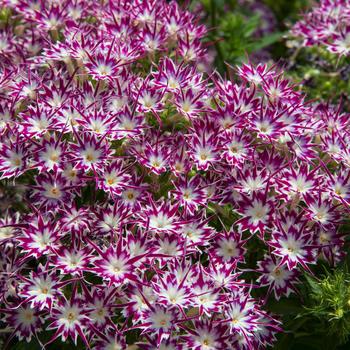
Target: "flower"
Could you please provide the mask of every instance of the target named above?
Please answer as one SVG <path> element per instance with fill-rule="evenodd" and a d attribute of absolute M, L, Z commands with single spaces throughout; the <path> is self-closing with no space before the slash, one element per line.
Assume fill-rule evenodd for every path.
<path fill-rule="evenodd" d="M 148 349 L 264 349 L 274 344 L 276 332 L 281 332 L 277 318 L 269 312 L 268 298 L 279 299 L 297 291 L 299 279 L 321 259 L 334 266 L 345 254 L 346 233 L 342 226 L 349 214 L 349 154 L 348 114 L 329 104 L 312 102 L 277 65 L 245 63 L 235 69 L 234 79 L 230 80 L 216 72 L 209 75 L 199 70 L 208 51 L 201 40 L 207 31 L 199 18 L 177 2 L 161 0 L 75 1 L 6 1 L 0 21 L 7 20 L 0 36 L 0 180 L 1 215 L 0 223 L 0 314 L 10 334 L 8 344 L 36 337 L 43 347 L 55 341 L 70 339 L 88 349 L 123 349 L 128 345 Z M 307 35 L 315 35 L 310 43 L 325 43 L 339 55 L 347 55 L 348 32 L 334 2 L 322 1 L 316 13 L 327 13 L 330 21 L 311 15 L 322 24 L 299 25 Z"/>
<path fill-rule="evenodd" d="M 330 52 L 338 54 L 339 56 L 348 55 L 350 51 L 349 46 L 349 32 L 347 19 L 350 9 L 349 4 L 345 1 L 334 1 L 322 0 L 318 6 L 313 7 L 313 9 L 305 14 L 303 18 L 294 25 L 292 32 L 295 36 L 303 38 L 303 46 L 321 45 L 325 46 Z"/>
<path fill-rule="evenodd" d="M 265 230 L 269 225 L 273 212 L 273 203 L 271 200 L 267 199 L 265 194 L 259 192 L 249 197 L 244 195 L 241 195 L 242 200 L 238 202 L 239 204 L 237 211 L 243 215 L 241 219 L 236 222 L 243 230 L 249 229 L 253 233 L 259 231 L 262 235 Z"/>
<path fill-rule="evenodd" d="M 48 329 L 52 329 L 56 331 L 52 338 L 50 339 L 49 343 L 53 342 L 53 341 L 59 337 L 64 341 L 69 337 L 71 337 L 76 346 L 77 342 L 78 336 L 83 340 L 85 344 L 89 344 L 84 334 L 85 328 L 89 321 L 88 315 L 88 310 L 83 309 L 81 301 L 73 296 L 71 300 L 61 299 L 52 310 L 50 321 L 52 321 L 48 327 Z"/>
<path fill-rule="evenodd" d="M 297 264 L 301 264 L 307 271 L 308 269 L 307 264 L 311 264 L 315 263 L 315 257 L 316 253 L 313 247 L 314 247 L 313 236 L 309 229 L 306 227 L 307 221 L 302 221 L 299 216 L 292 216 L 292 225 L 288 225 L 287 227 L 280 226 L 280 228 L 272 233 L 272 239 L 267 243 L 274 248 L 273 254 L 281 257 L 280 265 L 286 264 L 289 270 L 292 270 Z"/>
<path fill-rule="evenodd" d="M 13 309 L 8 309 L 5 313 L 7 314 L 4 319 L 7 325 L 11 327 L 14 331 L 13 335 L 17 336 L 19 340 L 25 339 L 28 342 L 30 342 L 33 335 L 37 336 L 36 335 L 37 332 L 41 330 L 41 327 L 45 320 L 41 317 L 41 313 L 36 309 L 29 306 L 29 304 L 24 304 L 22 305 L 18 305 L 18 307 Z"/>
<path fill-rule="evenodd" d="M 258 272 L 262 274 L 257 281 L 259 283 L 263 286 L 269 286 L 269 293 L 273 291 L 276 299 L 279 300 L 282 295 L 288 296 L 292 292 L 296 289 L 295 285 L 298 281 L 297 277 L 298 273 L 296 269 L 289 270 L 287 267 L 281 264 L 281 259 L 277 258 L 273 255 L 266 255 L 263 260 L 259 262 L 259 267 Z"/>
<path fill-rule="evenodd" d="M 27 226 L 28 227 L 23 228 L 23 235 L 20 236 L 19 239 L 20 244 L 24 251 L 30 256 L 39 257 L 46 253 L 50 252 L 51 249 L 56 247 L 58 243 L 60 236 L 60 232 L 56 223 L 49 221 L 49 217 L 44 217 L 40 215 L 37 217 L 34 216 Z"/>
<path fill-rule="evenodd" d="M 148 331 L 149 333 L 157 335 L 157 345 L 159 346 L 163 339 L 168 339 L 172 330 L 176 327 L 174 323 L 176 321 L 178 313 L 174 309 L 170 310 L 162 306 L 158 306 L 156 307 L 152 307 L 144 311 L 143 314 L 144 323 L 140 325 L 140 328 L 143 329 L 143 332 Z"/>
<path fill-rule="evenodd" d="M 132 281 L 137 282 L 138 280 L 137 276 L 135 273 L 135 263 L 139 260 L 143 258 L 143 256 L 131 256 L 129 252 L 125 249 L 125 245 L 121 239 L 116 247 L 109 247 L 104 251 L 100 251 L 99 258 L 95 259 L 93 271 L 97 274 L 108 280 L 110 285 L 115 284 L 122 284 L 128 281 Z"/>
<path fill-rule="evenodd" d="M 60 282 L 59 278 L 57 277 L 55 272 L 48 272 L 46 267 L 40 264 L 38 267 L 38 272 L 36 273 L 32 271 L 30 273 L 29 278 L 24 278 L 24 282 L 20 286 L 20 296 L 26 298 L 26 302 L 30 304 L 31 308 L 37 308 L 42 311 L 45 308 L 51 309 L 54 304 L 62 294 L 61 289 L 60 289 L 65 283 Z"/>

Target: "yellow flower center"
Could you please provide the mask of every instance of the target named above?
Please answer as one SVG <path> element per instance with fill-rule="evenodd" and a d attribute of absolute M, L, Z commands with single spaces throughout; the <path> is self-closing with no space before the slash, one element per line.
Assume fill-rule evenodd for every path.
<path fill-rule="evenodd" d="M 31 321 L 33 317 L 33 316 L 32 312 L 28 311 L 24 313 L 24 318 L 29 321 Z"/>
<path fill-rule="evenodd" d="M 21 161 L 20 158 L 16 158 L 13 163 L 14 163 L 15 166 L 20 166 L 21 165 Z"/>
<path fill-rule="evenodd" d="M 60 193 L 59 189 L 57 187 L 53 187 L 51 190 L 51 193 L 56 196 L 57 195 Z"/>
<path fill-rule="evenodd" d="M 127 198 L 130 200 L 134 199 L 134 194 L 130 192 L 130 193 L 127 194 Z"/>
<path fill-rule="evenodd" d="M 72 312 L 70 312 L 67 317 L 68 320 L 71 321 L 75 320 L 75 318 L 76 318 L 74 313 Z"/>

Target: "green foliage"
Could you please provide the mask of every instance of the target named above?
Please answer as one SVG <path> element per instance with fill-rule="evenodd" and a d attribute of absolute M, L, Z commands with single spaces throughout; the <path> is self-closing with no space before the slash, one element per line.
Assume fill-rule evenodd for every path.
<path fill-rule="evenodd" d="M 322 329 L 327 333 L 328 337 L 334 339 L 335 344 L 339 345 L 343 344 L 349 339 L 350 331 L 350 274 L 340 269 L 332 273 L 327 273 L 322 280 L 318 281 L 308 275 L 306 278 L 308 283 L 310 294 L 310 306 L 306 307 L 305 316 L 310 315 L 318 319 L 322 325 Z"/>
<path fill-rule="evenodd" d="M 304 275 L 298 288 L 301 294 L 282 299 L 278 301 L 274 300 L 270 300 L 268 304 L 268 309 L 278 315 L 282 320 L 282 327 L 285 333 L 277 335 L 278 341 L 272 349 L 277 350 L 336 350 L 349 349 L 350 323 L 350 275 L 347 271 L 345 264 L 334 271 L 330 270 L 322 274 L 317 268 L 316 274 L 321 278 L 309 275 Z"/>
<path fill-rule="evenodd" d="M 350 95 L 350 81 L 349 77 L 350 73 L 349 69 L 350 63 L 348 58 L 341 58 L 331 53 L 324 48 L 318 47 L 296 49 L 293 55 L 294 56 L 287 73 L 295 81 L 302 81 L 302 88 L 307 94 L 309 99 L 314 99 L 317 101 L 328 101 L 336 105 L 339 103 L 340 98 L 346 97 Z M 350 106 L 343 102 L 343 108 L 349 111 Z"/>
<path fill-rule="evenodd" d="M 280 30 L 262 37 L 255 35 L 262 23 L 261 18 L 259 14 L 252 14 L 243 7 L 237 5 L 237 1 L 206 0 L 202 1 L 207 14 L 206 22 L 211 29 L 209 33 L 209 40 L 214 43 L 217 53 L 215 67 L 222 72 L 225 70 L 225 63 L 237 64 L 245 60 L 249 54 L 255 53 L 281 40 L 283 34 Z"/>
<path fill-rule="evenodd" d="M 254 15 L 247 18 L 242 14 L 240 13 L 229 12 L 221 21 L 218 31 L 218 36 L 223 39 L 220 43 L 221 49 L 225 54 L 225 61 L 232 63 L 238 63 L 244 60 L 247 54 L 256 52 L 278 41 L 282 37 L 282 33 L 278 32 L 259 38 L 255 38 L 254 35 L 260 24 L 261 19 L 259 15 Z"/>
<path fill-rule="evenodd" d="M 296 20 L 298 16 L 307 6 L 311 0 L 266 0 L 262 1 L 274 14 L 277 20 L 275 31 L 271 33 L 261 36 L 256 34 L 258 29 L 262 27 L 262 19 L 259 14 L 255 14 L 248 10 L 247 6 L 241 5 L 235 0 L 200 0 L 203 6 L 207 15 L 205 19 L 207 26 L 211 29 L 209 35 L 210 41 L 214 43 L 217 55 L 216 59 L 215 66 L 221 72 L 225 72 L 225 63 L 236 64 L 246 60 L 249 55 L 254 54 L 258 54 L 260 50 L 268 48 L 272 58 L 278 60 L 282 57 L 288 55 L 288 50 L 284 43 L 283 37 L 287 32 L 289 28 L 289 23 Z M 192 0 L 193 5 L 198 4 L 198 1 Z"/>
<path fill-rule="evenodd" d="M 275 15 L 281 27 L 285 25 L 285 20 L 293 20 L 293 21 L 297 20 L 302 11 L 306 10 L 310 4 L 310 0 L 263 0 L 263 3 L 267 5 L 275 14 Z"/>

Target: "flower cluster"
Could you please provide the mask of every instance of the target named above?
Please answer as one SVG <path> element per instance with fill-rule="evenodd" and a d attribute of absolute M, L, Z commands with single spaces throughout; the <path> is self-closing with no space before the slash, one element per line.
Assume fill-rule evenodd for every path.
<path fill-rule="evenodd" d="M 278 299 L 296 290 L 300 273 L 322 258 L 334 265 L 342 256 L 343 236 L 338 232 L 342 217 L 348 213 L 350 197 L 350 166 L 348 117 L 332 106 L 308 104 L 302 93 L 274 66 L 245 64 L 235 70 L 235 82 L 213 74 L 208 77 L 197 68 L 205 62 L 206 51 L 200 39 L 207 30 L 175 2 L 154 0 L 82 1 L 47 1 L 36 3 L 22 1 L 5 1 L 6 26 L 1 31 L 0 50 L 0 167 L 2 183 L 20 184 L 18 198 L 0 220 L 0 249 L 2 276 L 0 281 L 1 315 L 11 334 L 8 341 L 15 337 L 29 341 L 33 338 L 43 346 L 69 338 L 89 349 L 124 349 L 135 342 L 142 349 L 264 349 L 273 342 L 281 327 L 279 321 L 265 310 L 265 302 L 271 296 Z M 51 331 L 52 337 L 43 344 L 41 333 Z"/>
<path fill-rule="evenodd" d="M 327 50 L 340 56 L 349 56 L 350 52 L 350 4 L 348 0 L 321 0 L 318 6 L 313 7 L 311 11 L 305 14 L 304 18 L 295 24 L 292 31 L 294 35 L 304 38 L 304 45 L 306 46 L 321 45 L 327 48 Z"/>

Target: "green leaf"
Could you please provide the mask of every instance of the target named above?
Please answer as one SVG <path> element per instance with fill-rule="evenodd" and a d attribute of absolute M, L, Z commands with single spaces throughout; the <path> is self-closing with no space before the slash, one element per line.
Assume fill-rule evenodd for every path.
<path fill-rule="evenodd" d="M 283 36 L 286 33 L 280 32 L 275 32 L 261 38 L 259 41 L 253 43 L 249 48 L 252 51 L 257 51 L 267 47 L 281 40 Z"/>
<path fill-rule="evenodd" d="M 322 293 L 322 289 L 320 284 L 311 276 L 307 274 L 304 275 L 306 276 L 304 276 L 309 285 L 312 290 L 313 293 L 317 295 Z"/>
<path fill-rule="evenodd" d="M 290 299 L 285 298 L 278 301 L 276 300 L 271 300 L 268 304 L 268 309 L 274 313 L 278 314 L 289 315 L 296 315 L 303 310 L 304 310 L 301 304 L 299 299 L 294 299 L 290 298 Z"/>

